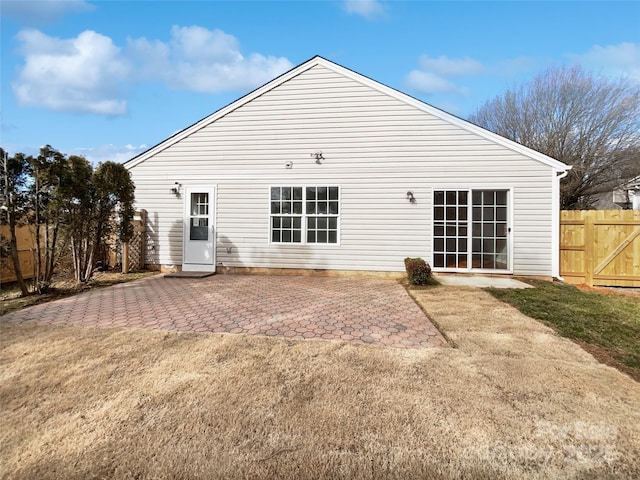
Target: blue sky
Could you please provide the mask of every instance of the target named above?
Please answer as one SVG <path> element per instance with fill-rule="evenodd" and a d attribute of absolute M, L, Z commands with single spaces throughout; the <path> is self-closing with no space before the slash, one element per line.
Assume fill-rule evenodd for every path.
<path fill-rule="evenodd" d="M 246 1 L 224 2 L 192 1 L 84 1 L 80 0 L 0 1 L 1 39 L 1 146 L 10 152 L 36 153 L 41 145 L 50 144 L 66 154 L 82 154 L 95 163 L 108 160 L 124 161 L 317 54 L 463 118 L 510 86 L 526 80 L 550 66 L 578 63 L 591 70 L 615 77 L 627 75 L 640 83 L 640 1 L 528 2 L 436 1 Z"/>

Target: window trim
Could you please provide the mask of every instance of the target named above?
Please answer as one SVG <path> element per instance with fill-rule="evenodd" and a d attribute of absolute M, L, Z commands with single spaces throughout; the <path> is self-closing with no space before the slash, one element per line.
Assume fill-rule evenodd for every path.
<path fill-rule="evenodd" d="M 329 183 L 315 184 L 284 183 L 280 184 L 273 184 L 268 186 L 267 195 L 268 201 L 267 208 L 268 212 L 267 219 L 267 236 L 269 245 L 288 246 L 297 246 L 332 247 L 339 247 L 341 244 L 341 227 L 342 205 L 342 185 L 334 183 L 328 184 Z M 286 216 L 295 217 L 300 216 L 301 220 L 301 242 L 274 242 L 272 239 L 272 218 L 283 215 L 271 214 L 271 188 L 281 188 L 283 187 L 294 188 L 302 187 L 302 204 L 303 210 L 301 215 L 291 214 Z M 310 215 L 306 213 L 306 188 L 317 188 L 320 187 L 338 187 L 338 215 L 320 215 L 316 214 Z M 321 217 L 330 218 L 335 217 L 337 220 L 337 239 L 336 243 L 329 243 L 307 242 L 307 220 L 310 216 L 316 218 Z"/>
<path fill-rule="evenodd" d="M 435 272 L 448 272 L 488 274 L 488 273 L 505 274 L 513 274 L 514 264 L 514 225 L 513 221 L 514 217 L 514 186 L 508 186 L 484 185 L 464 186 L 466 187 L 451 185 L 438 185 L 431 188 L 430 202 L 431 230 L 430 240 L 431 244 L 430 253 L 430 264 Z M 508 259 L 508 269 L 491 269 L 473 268 L 471 259 L 472 257 L 472 215 L 473 209 L 472 192 L 482 190 L 507 191 L 507 228 L 510 229 L 507 237 Z M 435 267 L 434 256 L 435 229 L 434 200 L 435 192 L 440 190 L 449 191 L 464 191 L 468 192 L 469 197 L 467 217 L 468 221 L 467 250 L 468 268 L 462 268 Z"/>

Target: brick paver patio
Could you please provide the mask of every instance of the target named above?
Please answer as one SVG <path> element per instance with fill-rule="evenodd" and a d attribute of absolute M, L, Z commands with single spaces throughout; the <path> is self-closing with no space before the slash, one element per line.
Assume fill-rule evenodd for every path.
<path fill-rule="evenodd" d="M 31 307 L 0 317 L 0 321 L 17 322 L 35 322 L 48 325 L 75 325 L 91 327 L 128 327 L 162 329 L 189 332 L 210 332 L 274 336 L 296 339 L 320 338 L 405 348 L 448 347 L 444 338 L 410 297 L 402 286 L 391 280 L 362 278 L 286 276 L 217 275 L 201 279 L 153 277 L 88 292 L 67 298 Z"/>

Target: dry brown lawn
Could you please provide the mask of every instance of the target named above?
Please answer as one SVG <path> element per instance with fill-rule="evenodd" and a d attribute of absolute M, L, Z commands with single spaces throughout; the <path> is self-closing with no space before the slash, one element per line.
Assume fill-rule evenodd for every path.
<path fill-rule="evenodd" d="M 417 299 L 457 348 L 407 351 L 326 341 L 291 341 L 249 336 L 168 333 L 160 331 L 68 328 L 0 324 L 0 466 L 2 478 L 181 478 L 275 478 L 294 479 L 317 478 L 637 478 L 640 473 L 640 385 L 620 372 L 598 363 L 578 346 L 481 291 L 442 287 L 413 292 Z"/>

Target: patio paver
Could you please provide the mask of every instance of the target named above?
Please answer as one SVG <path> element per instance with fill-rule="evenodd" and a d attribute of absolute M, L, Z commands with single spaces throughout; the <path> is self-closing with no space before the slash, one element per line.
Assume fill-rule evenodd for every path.
<path fill-rule="evenodd" d="M 92 327 L 131 327 L 180 331 L 263 335 L 295 339 L 313 338 L 406 348 L 447 347 L 448 343 L 401 286 L 392 280 L 361 278 L 298 276 L 258 276 L 226 274 L 197 279 L 156 276 L 110 287 L 92 290 L 78 295 L 31 307 L 0 317 L 0 321 L 20 323 L 31 322 L 48 325 L 74 325 Z"/>

